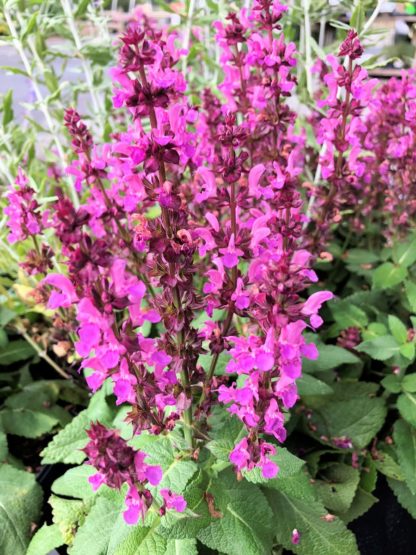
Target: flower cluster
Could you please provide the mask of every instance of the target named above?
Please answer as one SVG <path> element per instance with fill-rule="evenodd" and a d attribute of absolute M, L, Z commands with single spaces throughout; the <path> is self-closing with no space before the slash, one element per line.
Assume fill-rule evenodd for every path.
<path fill-rule="evenodd" d="M 144 520 L 146 512 L 154 500 L 150 490 L 146 488 L 147 485 L 156 486 L 160 483 L 162 476 L 162 469 L 158 466 L 147 465 L 145 461 L 147 455 L 139 450 L 135 451 L 120 437 L 116 431 L 108 429 L 99 423 L 94 423 L 87 432 L 90 441 L 83 450 L 89 459 L 89 463 L 99 471 L 88 479 L 95 491 L 104 483 L 109 487 L 120 489 L 123 484 L 128 484 L 128 489 L 126 500 L 127 509 L 124 513 L 125 521 L 129 524 L 135 524 L 140 516 Z M 168 509 L 175 509 L 180 512 L 185 511 L 186 503 L 182 496 L 173 493 L 169 490 L 162 490 L 161 492 L 164 502 L 160 510 L 164 513 Z"/>
<path fill-rule="evenodd" d="M 251 12 L 229 13 L 225 23 L 216 25 L 224 73 L 220 99 L 213 91 L 205 91 L 202 106 L 193 108 L 185 94 L 186 80 L 176 68 L 181 52 L 175 48 L 175 38 L 153 29 L 149 23 L 133 22 L 121 39 L 120 58 L 111 75 L 115 83 L 114 106 L 128 113 L 131 121 L 107 143 L 98 146 L 75 110 L 67 110 L 65 118 L 75 156 L 68 169 L 84 201 L 78 209 L 59 190 L 50 223 L 61 243 L 61 263 L 66 265 L 66 274 L 48 273 L 40 286 L 49 308 L 74 314 L 75 349 L 93 392 L 111 380 L 117 403 L 130 406 L 127 418 L 135 433 L 166 434 L 176 426 L 182 430 L 189 454 L 197 458 L 201 439 L 210 435 L 210 411 L 217 400 L 244 424 L 247 434 L 229 454 L 237 472 L 260 466 L 265 477 L 273 477 L 279 469 L 271 458 L 285 437 L 285 413 L 297 400 L 296 380 L 301 375 L 302 357 L 317 358 L 316 345 L 307 343 L 302 335 L 306 328 L 316 329 L 323 323 L 318 310 L 333 294 L 320 290 L 307 298 L 306 289 L 319 281 L 311 266 L 314 257 L 303 245 L 302 228 L 305 221 L 299 184 L 304 136 L 295 134 L 295 114 L 285 102 L 295 88 L 295 44 L 285 42 L 280 23 L 286 9 L 278 0 L 256 0 Z M 89 432 L 91 440 L 85 452 L 98 471 L 93 484 L 104 482 L 112 488 L 128 483 L 126 520 L 133 523 L 154 500 L 146 484 L 156 485 L 160 479 L 160 470 L 146 465 L 144 453 L 136 452 L 115 433 L 95 424 Z M 164 488 L 159 492 L 165 501 L 160 513 L 170 508 L 184 510 L 184 500 Z M 217 375 L 218 360 L 223 356 L 229 357 L 225 375 Z M 207 369 L 202 366 L 200 355 L 211 360 Z"/>
<path fill-rule="evenodd" d="M 357 61 L 363 52 L 357 33 L 351 30 L 339 49 L 338 58 L 332 55 L 327 56 L 326 63 L 319 62 L 315 69 L 320 72 L 320 76 L 328 90 L 327 96 L 317 100 L 318 107 L 326 110 L 325 116 L 318 115 L 315 122 L 317 140 L 322 149 L 318 161 L 322 177 L 329 185 L 329 190 L 323 187 L 316 187 L 312 193 L 318 197 L 314 209 L 315 231 L 312 249 L 316 251 L 323 242 L 323 238 L 327 236 L 330 225 L 341 221 L 343 210 L 355 205 L 356 200 L 362 193 L 362 179 L 364 165 L 362 159 L 361 134 L 363 130 L 362 115 L 369 102 L 377 81 L 369 78 L 367 72 Z"/>

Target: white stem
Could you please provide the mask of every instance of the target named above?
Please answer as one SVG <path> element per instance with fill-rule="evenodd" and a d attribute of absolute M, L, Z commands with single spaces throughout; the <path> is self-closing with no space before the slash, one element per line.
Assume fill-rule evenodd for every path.
<path fill-rule="evenodd" d="M 56 147 L 62 165 L 65 169 L 67 163 L 63 148 L 61 143 L 54 123 L 40 89 L 36 78 L 33 72 L 25 51 L 21 42 L 15 26 L 10 14 L 6 8 L 4 8 L 3 13 L 13 41 L 13 44 L 21 59 L 24 66 L 25 70 L 31 81 L 35 95 L 41 111 L 44 117 Z M 79 205 L 77 194 L 72 184 L 69 188 L 75 207 Z"/>
<path fill-rule="evenodd" d="M 318 42 L 320 48 L 324 48 L 325 42 L 325 41 L 326 19 L 324 15 L 320 20 L 319 40 L 319 44 Z"/>
<path fill-rule="evenodd" d="M 386 0 L 378 0 L 377 4 L 372 14 L 364 26 L 360 34 L 360 36 L 364 36 L 366 32 L 370 29 L 372 25 L 378 16 L 383 5 L 385 1 Z"/>
<path fill-rule="evenodd" d="M 75 22 L 72 9 L 69 0 L 61 0 L 61 4 L 65 14 L 69 28 L 73 38 L 76 49 L 80 59 L 91 98 L 94 111 L 97 115 L 102 112 L 102 104 L 101 99 L 94 88 L 93 77 L 90 66 L 85 59 L 82 52 L 82 44 Z"/>
<path fill-rule="evenodd" d="M 183 49 L 188 50 L 190 42 L 190 38 L 192 25 L 192 21 L 195 9 L 195 0 L 190 0 L 189 5 L 189 9 L 188 9 L 186 25 L 184 33 L 183 43 L 182 45 Z M 182 60 L 182 72 L 185 73 L 187 66 L 187 56 L 184 56 Z"/>
<path fill-rule="evenodd" d="M 309 12 L 310 6 L 310 0 L 302 0 L 304 15 L 304 34 L 305 56 L 305 68 L 306 76 L 307 88 L 310 98 L 313 98 L 313 91 L 312 74 L 311 70 L 312 66 L 311 49 L 311 41 L 310 43 L 311 31 L 310 16 Z"/>
<path fill-rule="evenodd" d="M 318 159 L 318 163 L 315 174 L 314 181 L 313 180 L 314 190 L 318 187 L 320 179 L 321 179 L 322 167 L 320 162 L 321 158 L 325 153 L 326 149 L 326 144 L 324 143 L 321 148 Z M 316 200 L 316 194 L 313 192 L 309 200 L 307 209 L 306 213 L 306 217 L 305 221 L 303 225 L 303 229 L 305 229 L 309 223 L 311 216 L 313 207 Z"/>

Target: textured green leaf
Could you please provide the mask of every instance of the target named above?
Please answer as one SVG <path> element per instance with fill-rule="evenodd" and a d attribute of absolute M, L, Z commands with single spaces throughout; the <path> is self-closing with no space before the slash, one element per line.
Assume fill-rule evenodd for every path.
<path fill-rule="evenodd" d="M 160 465 L 163 471 L 163 477 L 161 482 L 158 487 L 170 489 L 176 493 L 183 492 L 188 482 L 196 472 L 198 467 L 194 461 L 190 460 L 183 460 L 176 455 L 174 449 L 170 440 L 166 438 L 161 438 L 156 441 L 150 443 L 145 447 L 145 451 L 148 455 L 146 462 L 147 464 Z"/>
<path fill-rule="evenodd" d="M 406 422 L 402 420 L 398 420 L 395 424 L 393 434 L 394 441 L 396 446 L 396 450 L 400 466 L 404 474 L 406 482 L 412 494 L 416 494 L 416 430 Z"/>
<path fill-rule="evenodd" d="M 360 397 L 356 399 L 341 401 L 334 401 L 326 404 L 318 410 L 314 412 L 313 422 L 318 425 L 319 433 L 331 438 L 340 438 L 344 437 L 350 439 L 355 448 L 361 449 L 367 446 L 383 425 L 387 412 L 384 400 L 380 398 L 370 398 Z"/>
<path fill-rule="evenodd" d="M 218 518 L 214 518 L 209 526 L 198 533 L 198 539 L 205 545 L 212 549 L 228 555 L 240 555 L 244 553 L 252 555 L 262 555 L 271 551 L 273 539 L 272 512 L 262 492 L 254 485 L 244 481 L 238 482 L 232 470 L 227 470 L 221 473 L 209 489 L 209 493 L 214 497 L 215 508 L 222 516 Z"/>
<path fill-rule="evenodd" d="M 195 538 L 200 530 L 208 526 L 212 520 L 208 508 L 205 498 L 205 493 L 209 486 L 205 476 L 199 470 L 198 476 L 189 483 L 183 494 L 187 502 L 187 512 L 174 515 L 175 519 L 171 521 L 167 521 L 166 516 L 163 520 L 161 525 L 158 529 L 158 533 L 169 539 L 190 539 Z"/>
<path fill-rule="evenodd" d="M 412 493 L 406 482 L 402 481 L 395 480 L 391 478 L 388 478 L 388 483 L 397 498 L 399 502 L 410 514 L 416 520 L 416 495 Z"/>
<path fill-rule="evenodd" d="M 68 469 L 60 478 L 59 478 L 53 482 L 52 489 L 53 493 L 64 496 L 82 499 L 86 499 L 94 495 L 92 487 L 88 480 L 90 476 L 96 473 L 96 469 L 89 465 L 83 465 Z"/>
<path fill-rule="evenodd" d="M 88 438 L 85 431 L 90 422 L 87 410 L 85 410 L 80 413 L 62 430 L 58 433 L 41 453 L 43 464 L 51 464 L 61 462 L 67 464 L 80 464 L 87 456 L 80 450 L 85 447 L 88 441 Z"/>
<path fill-rule="evenodd" d="M 349 509 L 345 513 L 339 514 L 339 517 L 347 524 L 358 518 L 366 513 L 378 500 L 375 496 L 359 487 L 356 492 L 354 499 Z"/>
<path fill-rule="evenodd" d="M 0 365 L 8 365 L 20 361 L 25 360 L 35 355 L 34 349 L 23 339 L 12 341 L 0 350 Z"/>
<path fill-rule="evenodd" d="M 0 553 L 7 555 L 26 555 L 30 536 L 32 523 L 37 521 L 40 513 L 42 498 L 42 491 L 40 487 L 36 482 L 34 476 L 24 471 L 19 470 L 7 464 L 0 465 Z"/>
<path fill-rule="evenodd" d="M 385 335 L 387 336 L 382 336 L 369 340 L 363 342 L 356 347 L 357 351 L 366 353 L 373 359 L 382 361 L 387 360 L 400 352 L 400 346 L 394 337 L 390 335 Z"/>
<path fill-rule="evenodd" d="M 348 465 L 340 463 L 333 463 L 322 469 L 320 473 L 320 479 L 316 479 L 315 486 L 320 497 L 323 503 L 328 510 L 337 514 L 347 512 L 353 501 L 360 479 L 359 471 Z"/>
<path fill-rule="evenodd" d="M 62 430 L 57 434 L 41 453 L 43 464 L 51 464 L 61 462 L 67 464 L 79 464 L 85 459 L 85 455 L 81 450 L 89 440 L 85 431 L 89 426 L 91 421 L 99 421 L 106 425 L 111 425 L 115 415 L 115 411 L 106 403 L 106 391 L 104 387 L 93 396 L 87 409 L 81 412 Z"/>
<path fill-rule="evenodd" d="M 297 475 L 305 464 L 305 461 L 297 457 L 285 448 L 279 446 L 275 455 L 268 457 L 279 466 L 279 472 L 276 478 L 270 479 L 264 478 L 260 469 L 256 468 L 248 472 L 244 472 L 244 477 L 249 481 L 254 483 L 263 484 L 267 487 L 275 487 L 275 481 L 283 480 L 291 476 Z"/>
<path fill-rule="evenodd" d="M 113 532 L 116 532 L 115 525 L 122 510 L 124 503 L 124 497 L 122 493 L 114 490 L 108 490 L 105 495 L 99 495 L 91 509 L 86 516 L 85 520 L 78 530 L 72 545 L 68 551 L 69 555 L 104 555 L 102 554 L 114 555 L 114 552 L 109 554 L 107 549 Z"/>
<path fill-rule="evenodd" d="M 319 380 L 308 374 L 304 374 L 301 378 L 297 380 L 298 393 L 300 396 L 317 395 L 327 395 L 333 393 L 333 389 L 323 381 Z"/>
<path fill-rule="evenodd" d="M 303 364 L 303 368 L 305 372 L 313 373 L 326 371 L 340 366 L 343 364 L 350 364 L 359 363 L 360 359 L 355 355 L 349 351 L 340 347 L 333 345 L 323 345 L 318 345 L 319 357 L 315 360 L 304 359 Z"/>
<path fill-rule="evenodd" d="M 389 454 L 379 450 L 377 458 L 374 461 L 377 470 L 389 478 L 400 481 L 404 480 L 404 476 L 403 472 L 401 468 L 393 458 Z"/>
<path fill-rule="evenodd" d="M 49 525 L 44 524 L 36 533 L 33 537 L 29 545 L 28 550 L 26 555 L 49 555 L 54 549 L 63 545 L 64 540 L 57 524 Z"/>
<path fill-rule="evenodd" d="M 167 542 L 165 538 L 160 535 L 156 532 L 154 527 L 148 527 L 136 526 L 114 552 L 114 555 L 165 555 Z"/>
<path fill-rule="evenodd" d="M 373 287 L 381 289 L 387 289 L 395 286 L 399 284 L 405 280 L 407 273 L 405 267 L 401 266 L 397 266 L 389 262 L 385 262 L 376 269 L 373 274 Z"/>
<path fill-rule="evenodd" d="M 298 482 L 292 479 L 282 482 L 284 489 L 277 490 L 267 489 L 265 494 L 275 516 L 274 527 L 277 542 L 296 554 L 305 555 L 359 555 L 354 535 L 345 526 L 342 521 L 337 518 L 326 521 L 324 517 L 328 514 L 322 503 L 315 498 L 312 487 L 306 479 L 299 476 Z M 301 539 L 298 545 L 293 545 L 291 541 L 292 533 L 295 528 L 301 533 Z"/>
<path fill-rule="evenodd" d="M 416 428 L 416 396 L 410 393 L 404 393 L 398 397 L 397 402 L 397 407 L 401 416 L 410 424 Z"/>
<path fill-rule="evenodd" d="M 167 542 L 166 546 L 166 550 L 164 555 L 198 555 L 196 540 L 194 539 L 187 539 L 183 540 L 173 539 Z"/>

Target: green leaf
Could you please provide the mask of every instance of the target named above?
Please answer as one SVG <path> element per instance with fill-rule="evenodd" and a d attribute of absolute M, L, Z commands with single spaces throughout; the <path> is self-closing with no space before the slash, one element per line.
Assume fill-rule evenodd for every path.
<path fill-rule="evenodd" d="M 401 384 L 404 391 L 411 393 L 412 393 L 416 392 L 416 373 L 415 373 L 404 376 L 404 377 Z"/>
<path fill-rule="evenodd" d="M 303 368 L 305 372 L 313 373 L 326 371 L 340 366 L 343 364 L 350 364 L 359 363 L 360 359 L 355 355 L 349 351 L 340 347 L 333 345 L 328 345 L 318 344 L 319 357 L 315 360 L 304 359 L 303 364 Z"/>
<path fill-rule="evenodd" d="M 92 487 L 88 480 L 90 476 L 96 473 L 95 468 L 89 465 L 82 465 L 68 470 L 59 478 L 53 482 L 52 488 L 52 492 L 58 495 L 82 499 L 87 499 L 94 495 Z"/>
<path fill-rule="evenodd" d="M 401 468 L 404 474 L 406 482 L 412 494 L 416 494 L 416 430 L 403 420 L 399 420 L 395 423 L 393 437 L 395 442 L 398 459 Z"/>
<path fill-rule="evenodd" d="M 386 335 L 369 340 L 363 342 L 356 347 L 357 351 L 366 353 L 373 359 L 382 361 L 387 360 L 400 352 L 400 346 L 394 337 L 390 335 Z"/>
<path fill-rule="evenodd" d="M 393 249 L 393 258 L 396 263 L 403 268 L 407 268 L 416 262 L 416 236 L 413 239 L 405 242 L 401 242 L 396 244 Z"/>
<path fill-rule="evenodd" d="M 110 539 L 115 530 L 116 523 L 119 524 L 118 518 L 123 508 L 124 502 L 124 497 L 122 493 L 115 490 L 108 490 L 105 495 L 102 494 L 97 497 L 96 501 L 86 516 L 85 520 L 76 533 L 72 546 L 68 551 L 69 555 L 104 555 L 102 554 L 114 555 L 115 551 L 109 553 L 107 549 L 109 545 Z"/>
<path fill-rule="evenodd" d="M 387 335 L 388 331 L 385 325 L 381 323 L 377 322 L 373 322 L 368 325 L 367 329 L 362 331 L 362 336 L 364 340 L 369 340 L 379 336 L 382 336 Z"/>
<path fill-rule="evenodd" d="M 410 281 L 406 281 L 405 284 L 405 288 L 407 299 L 411 308 L 412 312 L 416 312 L 416 283 Z"/>
<path fill-rule="evenodd" d="M 360 34 L 363 28 L 365 20 L 365 10 L 362 2 L 360 1 L 359 1 L 352 13 L 350 21 L 350 27 L 357 31 L 358 34 Z"/>
<path fill-rule="evenodd" d="M 89 426 L 91 421 L 99 421 L 105 425 L 111 425 L 114 418 L 115 412 L 106 402 L 106 386 L 104 384 L 100 391 L 94 394 L 87 409 L 81 412 L 62 430 L 57 434 L 41 453 L 42 457 L 42 464 L 52 464 L 60 462 L 67 464 L 79 464 L 85 459 L 85 455 L 81 450 L 89 440 L 85 431 Z"/>
<path fill-rule="evenodd" d="M 411 361 L 415 358 L 415 351 L 416 353 L 415 345 L 413 342 L 409 342 L 404 344 L 400 346 L 400 354 L 404 357 Z"/>
<path fill-rule="evenodd" d="M 388 477 L 388 483 L 393 492 L 397 498 L 401 506 L 405 508 L 410 514 L 416 520 L 416 495 L 412 493 L 405 481 L 398 481 Z"/>
<path fill-rule="evenodd" d="M 7 464 L 0 465 L 0 553 L 16 555 L 26 555 L 31 531 L 32 523 L 37 521 L 40 513 L 42 497 L 42 490 L 35 480 L 35 476 L 24 471 L 18 470 Z"/>
<path fill-rule="evenodd" d="M 78 19 L 85 15 L 89 6 L 91 2 L 91 0 L 81 0 L 74 14 L 74 18 Z"/>
<path fill-rule="evenodd" d="M 244 477 L 249 481 L 254 483 L 263 484 L 270 488 L 279 485 L 274 483 L 292 476 L 297 475 L 305 464 L 305 461 L 297 457 L 285 448 L 278 446 L 276 454 L 268 457 L 279 466 L 279 472 L 276 478 L 270 479 L 264 478 L 260 469 L 256 468 L 247 472 L 243 472 Z"/>
<path fill-rule="evenodd" d="M 401 416 L 410 424 L 416 428 L 416 397 L 410 393 L 406 392 L 398 397 L 397 402 L 397 407 Z"/>
<path fill-rule="evenodd" d="M 390 330 L 393 336 L 399 344 L 404 344 L 407 340 L 407 328 L 400 319 L 393 315 L 388 315 L 388 322 Z"/>
<path fill-rule="evenodd" d="M 300 474 L 298 480 L 290 480 L 282 481 L 283 488 L 279 490 L 266 489 L 265 494 L 275 516 L 273 529 L 276 535 L 276 541 L 286 549 L 297 554 L 304 555 L 359 555 L 354 536 L 345 526 L 342 521 L 337 518 L 326 521 L 324 517 L 328 514 L 322 503 L 315 498 L 313 489 L 305 475 Z M 292 533 L 295 528 L 301 533 L 301 541 L 295 546 L 291 541 Z"/>
<path fill-rule="evenodd" d="M 332 301 L 329 305 L 335 320 L 340 326 L 340 330 L 352 327 L 364 328 L 368 323 L 368 318 L 365 312 L 357 306 L 346 299 L 342 300 L 338 300 Z"/>
<path fill-rule="evenodd" d="M 8 66 L 2 65 L 0 68 L 1 70 L 15 74 L 22 75 L 26 77 L 29 77 L 29 75 L 23 70 L 13 66 Z"/>
<path fill-rule="evenodd" d="M 45 409 L 42 411 L 38 410 L 6 408 L 0 412 L 1 421 L 3 428 L 6 433 L 12 434 L 29 438 L 35 438 L 51 431 L 54 427 L 60 423 L 60 418 L 56 415 L 52 409 Z M 54 407 L 64 412 L 65 416 L 69 417 L 61 407 Z"/>
<path fill-rule="evenodd" d="M 400 481 L 404 480 L 404 476 L 403 472 L 401 468 L 393 458 L 387 453 L 383 451 L 378 451 L 377 457 L 374 461 L 377 470 L 389 478 Z"/>
<path fill-rule="evenodd" d="M 354 248 L 347 251 L 346 256 L 347 263 L 354 265 L 371 264 L 379 260 L 379 256 L 373 252 L 368 250 L 358 248 Z"/>
<path fill-rule="evenodd" d="M 396 375 L 395 374 L 391 374 L 386 376 L 381 380 L 381 383 L 386 390 L 392 393 L 400 393 L 401 389 L 401 382 L 400 378 Z"/>
<path fill-rule="evenodd" d="M 114 555 L 165 555 L 167 543 L 165 538 L 158 534 L 153 527 L 148 527 L 136 526 L 114 552 Z M 182 540 L 186 542 L 190 540 Z"/>
<path fill-rule="evenodd" d="M 222 516 L 213 519 L 210 525 L 199 532 L 197 537 L 202 543 L 210 548 L 228 555 L 242 555 L 240 554 L 262 555 L 271 551 L 273 540 L 272 512 L 264 496 L 258 487 L 245 481 L 237 482 L 233 470 L 227 470 L 221 473 L 208 490 L 213 497 L 215 508 Z"/>
<path fill-rule="evenodd" d="M 320 475 L 322 479 L 317 479 L 314 484 L 321 499 L 328 510 L 337 514 L 347 512 L 353 501 L 360 479 L 359 470 L 345 464 L 339 463 L 333 463 L 321 469 Z"/>
<path fill-rule="evenodd" d="M 29 545 L 28 550 L 26 555 L 49 555 L 54 549 L 63 545 L 64 540 L 57 524 L 49 525 L 44 524 L 36 533 L 33 537 Z"/>
<path fill-rule="evenodd" d="M 358 518 L 366 513 L 378 500 L 377 498 L 370 493 L 359 487 L 356 492 L 354 499 L 350 507 L 346 512 L 339 515 L 340 518 L 347 524 Z"/>
<path fill-rule="evenodd" d="M 317 425 L 319 434 L 332 438 L 348 438 L 356 449 L 361 449 L 367 446 L 383 425 L 387 412 L 384 400 L 380 398 L 371 398 L 359 397 L 359 398 L 341 401 L 332 401 L 315 411 L 313 415 L 312 422 Z"/>
<path fill-rule="evenodd" d="M 188 482 L 196 472 L 198 468 L 195 462 L 191 460 L 182 459 L 176 454 L 174 449 L 170 440 L 166 438 L 161 438 L 156 441 L 150 443 L 144 448 L 148 456 L 146 463 L 152 465 L 161 465 L 163 472 L 163 478 L 159 485 L 160 489 L 165 488 L 170 489 L 176 493 L 182 493 Z"/>
<path fill-rule="evenodd" d="M 166 550 L 164 555 L 198 555 L 196 540 L 194 539 L 187 539 L 183 540 L 173 539 L 167 542 L 166 546 Z"/>
<path fill-rule="evenodd" d="M 37 18 L 39 14 L 39 11 L 35 11 L 31 16 L 27 24 L 25 29 L 21 35 L 20 40 L 23 42 L 27 36 L 29 36 L 36 26 L 37 24 Z"/>
<path fill-rule="evenodd" d="M 333 393 L 333 389 L 323 381 L 319 380 L 308 374 L 304 374 L 301 378 L 297 380 L 298 393 L 300 396 L 317 395 L 327 395 Z"/>
<path fill-rule="evenodd" d="M 25 360 L 35 355 L 34 349 L 23 339 L 18 339 L 20 340 L 11 341 L 7 346 L 0 350 L 0 365 L 8 365 L 18 361 Z"/>
<path fill-rule="evenodd" d="M 177 518 L 171 522 L 166 522 L 166 516 L 163 520 L 157 532 L 169 539 L 190 539 L 195 538 L 200 530 L 207 527 L 212 521 L 205 498 L 205 494 L 209 486 L 206 476 L 199 470 L 197 477 L 192 479 L 183 493 L 187 503 L 187 509 L 185 513 L 177 514 Z"/>
<path fill-rule="evenodd" d="M 231 359 L 231 356 L 226 352 L 224 351 L 219 355 L 217 364 L 215 370 L 215 375 L 222 375 L 225 373 L 225 369 L 228 363 Z M 210 354 L 203 354 L 199 356 L 197 364 L 203 368 L 207 373 L 209 369 L 212 361 L 213 356 Z"/>
<path fill-rule="evenodd" d="M 3 432 L 1 428 L 0 429 L 0 464 L 1 464 L 6 460 L 8 453 L 8 446 L 7 437 L 5 433 Z"/>
<path fill-rule="evenodd" d="M 85 459 L 85 455 L 81 450 L 88 443 L 88 438 L 85 431 L 91 421 L 87 410 L 84 410 L 75 417 L 63 430 L 56 434 L 50 443 L 45 447 L 41 453 L 42 457 L 42 464 L 52 464 L 60 462 L 67 464 L 79 464 Z"/>
<path fill-rule="evenodd" d="M 399 284 L 404 281 L 407 276 L 407 270 L 402 266 L 396 266 L 389 262 L 385 262 L 376 269 L 373 274 L 373 287 L 383 289 L 387 289 L 395 286 Z"/>
<path fill-rule="evenodd" d="M 2 123 L 5 128 L 14 118 L 13 105 L 13 91 L 9 90 L 3 97 L 3 106 L 2 108 L 3 112 Z M 0 319 L 1 325 L 5 325 L 2 321 L 3 310 L 9 310 L 4 307 L 0 308 Z"/>

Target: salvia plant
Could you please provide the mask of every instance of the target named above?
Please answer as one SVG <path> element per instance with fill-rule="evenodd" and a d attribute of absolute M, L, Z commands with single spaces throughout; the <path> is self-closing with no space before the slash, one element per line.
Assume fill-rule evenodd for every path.
<path fill-rule="evenodd" d="M 415 361 L 416 245 L 410 215 L 414 212 L 415 71 L 410 70 L 384 84 L 369 78 L 362 60 L 361 34 L 349 28 L 336 53 L 312 63 L 307 39 L 306 77 L 299 73 L 297 46 L 282 33 L 284 17 L 300 18 L 278 0 L 255 0 L 249 8 L 233 11 L 212 26 L 222 79 L 200 89 L 180 33 L 159 28 L 139 11 L 118 41 L 118 64 L 111 69 L 115 126 L 102 137 L 75 108 L 65 108 L 63 120 L 71 145 L 65 172 L 48 171 L 53 197 L 43 202 L 24 163 L 7 195 L 8 245 L 24 245 L 21 267 L 31 284 L 31 307 L 50 321 L 46 343 L 66 364 L 64 370 L 33 339 L 33 325 L 11 311 L 0 313 L 1 323 L 22 336 L 66 381 L 48 380 L 44 388 L 23 370 L 7 384 L 16 389 L 0 412 L 1 429 L 12 435 L 34 438 L 62 429 L 42 450 L 42 463 L 75 465 L 53 483 L 50 500 L 54 523 L 41 526 L 29 544 L 28 555 L 40 555 L 65 544 L 70 555 L 208 553 L 263 555 L 287 550 L 306 555 L 358 554 L 356 539 L 346 525 L 365 513 L 377 500 L 374 493 L 378 473 L 384 475 L 401 504 L 416 517 L 415 449 L 416 385 L 410 370 Z M 298 77 L 307 81 L 309 110 L 299 110 Z M 6 479 L 11 483 L 19 472 L 6 448 Z M 22 415 L 17 426 L 15 410 L 32 414 L 34 432 Z M 23 472 L 33 499 L 41 495 Z M 192 29 L 185 29 L 189 46 L 193 47 Z M 88 405 L 82 389 L 85 383 L 91 392 Z M 61 407 L 68 401 L 73 420 Z"/>

